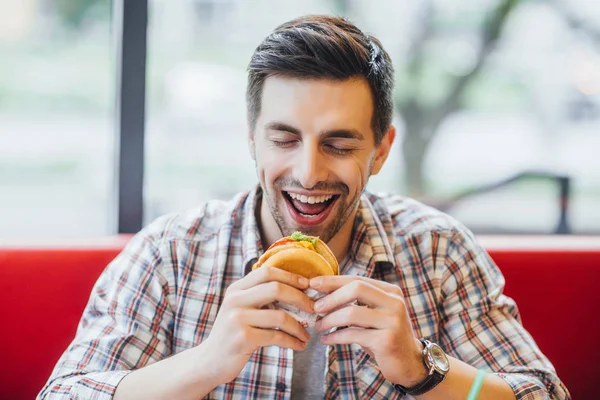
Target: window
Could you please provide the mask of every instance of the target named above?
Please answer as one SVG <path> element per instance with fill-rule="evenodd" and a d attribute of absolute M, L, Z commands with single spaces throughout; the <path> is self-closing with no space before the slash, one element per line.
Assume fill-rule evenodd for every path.
<path fill-rule="evenodd" d="M 600 165 L 597 155 L 600 144 L 600 49 L 600 7 L 586 0 L 543 2 L 432 0 L 380 0 L 376 6 L 369 0 L 320 0 L 292 1 L 268 0 L 149 0 L 149 12 L 145 142 L 144 224 L 166 213 L 190 207 L 213 198 L 227 199 L 257 183 L 253 163 L 246 148 L 245 93 L 247 62 L 258 43 L 280 23 L 303 14 L 326 13 L 344 15 L 381 40 L 393 59 L 397 74 L 396 113 L 397 139 L 384 169 L 369 182 L 368 190 L 403 193 L 449 212 L 478 233 L 600 233 Z M 115 233 L 115 98 L 115 54 L 110 0 L 0 0 L 0 206 L 0 237 L 91 236 Z"/>
<path fill-rule="evenodd" d="M 113 131 L 114 83 L 110 24 L 111 16 L 111 2 L 101 0 L 55 1 L 43 0 L 0 0 L 0 222 L 0 237 L 81 236 L 105 235 L 112 231 L 109 209 L 114 158 Z"/>
<path fill-rule="evenodd" d="M 569 179 L 568 228 L 573 233 L 600 233 L 600 164 L 596 156 L 600 145 L 600 114 L 597 95 L 600 91 L 599 45 L 576 26 L 593 26 L 596 21 L 587 19 L 598 7 L 587 1 L 549 4 L 534 2 L 395 1 L 379 1 L 376 6 L 368 0 L 283 2 L 275 0 L 245 1 L 150 1 L 148 143 L 145 202 L 147 222 L 163 213 L 188 207 L 212 198 L 230 198 L 234 193 L 250 188 L 257 180 L 246 148 L 245 99 L 246 65 L 255 47 L 279 23 L 307 13 L 341 13 L 380 38 L 393 59 L 397 72 L 397 123 L 400 133 L 383 173 L 371 179 L 369 190 L 405 193 L 444 209 L 481 233 L 555 233 L 561 217 L 560 178 L 564 176 Z M 507 180 L 512 182 L 478 195 L 477 190 Z M 525 172 L 523 179 L 509 179 Z M 463 198 L 461 194 L 474 191 L 472 195 Z"/>

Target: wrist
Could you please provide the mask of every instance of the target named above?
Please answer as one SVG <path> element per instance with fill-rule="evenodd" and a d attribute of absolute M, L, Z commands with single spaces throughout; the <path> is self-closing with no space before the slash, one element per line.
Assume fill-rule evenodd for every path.
<path fill-rule="evenodd" d="M 192 358 L 194 374 L 196 380 L 211 384 L 214 388 L 224 383 L 227 383 L 221 370 L 222 369 L 223 357 L 215 352 L 215 347 L 207 340 L 199 345 L 189 350 L 193 351 Z"/>
<path fill-rule="evenodd" d="M 450 367 L 449 359 L 440 346 L 425 339 L 421 339 L 423 347 L 422 354 L 422 362 L 426 370 L 425 377 L 421 380 L 409 386 L 405 386 L 401 384 L 394 384 L 395 389 L 404 395 L 408 394 L 414 396 L 423 394 L 428 392 L 444 381 Z"/>
<path fill-rule="evenodd" d="M 200 369 L 198 360 L 203 360 L 194 348 L 179 353 L 147 366 L 136 370 L 127 375 L 118 385 L 114 397 L 116 399 L 137 399 L 142 398 L 165 399 L 194 399 L 203 398 L 208 394 L 218 385 L 207 373 L 211 368 Z"/>
<path fill-rule="evenodd" d="M 393 383 L 401 385 L 405 387 L 411 387 L 416 385 L 426 379 L 428 372 L 423 360 L 423 353 L 424 345 L 417 339 L 415 339 L 415 345 L 410 354 L 410 355 L 401 356 L 397 358 L 398 367 L 396 369 L 397 374 L 394 376 L 388 376 L 387 379 Z"/>
<path fill-rule="evenodd" d="M 209 388 L 209 391 L 226 382 L 222 382 L 223 375 L 220 374 L 219 361 L 214 359 L 210 345 L 206 341 L 195 347 L 185 351 L 187 360 L 186 364 L 187 366 L 185 373 L 186 381 L 195 386 L 200 386 L 204 388 Z"/>
<path fill-rule="evenodd" d="M 415 347 L 416 351 L 413 353 L 411 366 L 403 378 L 403 382 L 394 382 L 406 387 L 412 387 L 420 383 L 426 379 L 428 375 L 428 370 L 423 360 L 423 353 L 424 347 L 423 343 L 419 339 L 415 339 L 416 346 Z"/>

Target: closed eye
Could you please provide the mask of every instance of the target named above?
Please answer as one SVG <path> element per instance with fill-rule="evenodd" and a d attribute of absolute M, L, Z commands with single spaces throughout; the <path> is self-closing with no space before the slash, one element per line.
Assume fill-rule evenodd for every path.
<path fill-rule="evenodd" d="M 349 154 L 354 151 L 354 149 L 342 148 L 327 144 L 325 146 L 328 152 L 339 155 L 345 155 Z"/>
<path fill-rule="evenodd" d="M 287 148 L 292 146 L 298 141 L 296 140 L 271 140 L 271 141 L 275 146 L 283 148 Z"/>

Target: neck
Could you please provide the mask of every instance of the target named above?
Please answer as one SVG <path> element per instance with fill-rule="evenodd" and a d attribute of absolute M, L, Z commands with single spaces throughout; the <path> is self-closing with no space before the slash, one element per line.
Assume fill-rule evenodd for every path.
<path fill-rule="evenodd" d="M 352 235 L 354 223 L 356 216 L 357 211 L 356 209 L 336 234 L 327 244 L 334 254 L 341 265 L 347 256 L 351 246 L 352 240 Z"/>
<path fill-rule="evenodd" d="M 256 219 L 258 224 L 262 242 L 265 250 L 275 242 L 281 238 L 281 232 L 271 213 L 266 200 L 262 198 L 259 206 L 256 211 Z M 334 254 L 340 264 L 344 261 L 347 256 L 350 249 L 354 223 L 358 209 L 358 207 L 342 226 L 336 234 L 327 244 Z"/>

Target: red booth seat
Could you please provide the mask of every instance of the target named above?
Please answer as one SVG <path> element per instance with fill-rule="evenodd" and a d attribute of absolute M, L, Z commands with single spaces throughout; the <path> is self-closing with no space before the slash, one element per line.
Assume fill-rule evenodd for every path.
<path fill-rule="evenodd" d="M 49 376 L 55 364 L 74 336 L 82 311 L 88 300 L 91 288 L 104 268 L 122 250 L 130 236 L 118 236 L 102 239 L 30 243 L 0 242 L 0 320 L 2 324 L 0 331 L 0 398 L 17 400 L 34 398 Z M 600 289 L 596 287 L 600 279 L 600 238 L 586 237 L 481 237 L 482 241 L 506 277 L 506 293 L 517 301 L 525 327 L 530 331 L 542 350 L 550 359 L 575 399 L 597 399 L 596 377 L 598 370 L 596 361 L 600 359 L 600 347 L 595 343 L 600 337 L 600 321 L 597 317 L 600 306 Z"/>

